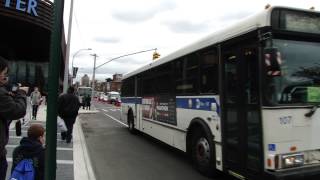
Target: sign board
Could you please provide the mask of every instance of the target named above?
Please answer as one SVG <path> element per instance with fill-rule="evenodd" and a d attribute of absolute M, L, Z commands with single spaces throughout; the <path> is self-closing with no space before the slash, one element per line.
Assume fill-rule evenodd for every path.
<path fill-rule="evenodd" d="M 142 117 L 145 119 L 149 120 L 153 120 L 173 125 L 177 125 L 176 114 L 176 104 L 175 97 L 167 96 L 159 96 L 157 97 L 144 97 L 142 100 L 143 109 L 142 112 Z"/>

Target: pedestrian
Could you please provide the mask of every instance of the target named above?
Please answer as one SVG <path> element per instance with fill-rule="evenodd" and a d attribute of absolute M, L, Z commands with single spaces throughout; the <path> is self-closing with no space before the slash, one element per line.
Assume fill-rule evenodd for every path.
<path fill-rule="evenodd" d="M 85 99 L 86 109 L 86 110 L 90 110 L 91 106 L 91 96 L 90 95 L 86 95 Z"/>
<path fill-rule="evenodd" d="M 43 146 L 45 143 L 45 131 L 44 127 L 40 124 L 32 124 L 29 128 L 27 132 L 27 137 L 23 137 L 20 142 L 20 145 L 14 149 L 12 157 L 13 157 L 12 169 L 11 170 L 12 175 L 14 175 L 13 173 L 16 167 L 22 160 L 27 159 L 31 159 L 35 174 L 34 179 L 35 180 L 44 180 L 44 173 L 45 153 L 45 149 Z"/>
<path fill-rule="evenodd" d="M 41 103 L 41 93 L 39 91 L 38 87 L 34 87 L 34 91 L 32 92 L 30 96 L 31 100 L 32 110 L 32 119 L 36 120 L 37 112 L 38 112 L 38 108 Z"/>
<path fill-rule="evenodd" d="M 76 118 L 78 114 L 79 109 L 81 105 L 79 101 L 79 98 L 74 94 L 75 92 L 75 88 L 71 86 L 72 87 L 69 87 L 66 94 L 63 94 L 59 96 L 58 101 L 58 114 L 64 121 L 67 127 L 67 133 L 63 132 L 62 131 L 61 136 L 64 141 L 66 138 L 66 142 L 69 143 L 70 143 L 72 138 L 73 126 L 76 120 Z"/>
<path fill-rule="evenodd" d="M 5 59 L 0 56 L 0 180 L 5 180 L 6 176 L 7 168 L 6 151 L 5 147 L 8 142 L 9 134 L 9 125 L 12 120 L 19 119 L 24 117 L 26 113 L 26 94 L 28 91 L 28 87 L 19 87 L 14 93 L 8 92 L 5 87 L 8 82 L 8 63 Z"/>
<path fill-rule="evenodd" d="M 87 105 L 86 104 L 86 97 L 84 94 L 81 98 L 81 103 L 82 109 L 85 109 Z"/>

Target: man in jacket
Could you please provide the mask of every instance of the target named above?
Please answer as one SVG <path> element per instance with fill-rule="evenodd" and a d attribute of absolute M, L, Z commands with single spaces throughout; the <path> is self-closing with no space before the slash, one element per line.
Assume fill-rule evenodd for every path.
<path fill-rule="evenodd" d="M 11 93 L 6 90 L 5 86 L 8 82 L 8 64 L 6 60 L 0 56 L 0 180 L 4 180 L 6 176 L 7 166 L 6 155 L 6 151 L 5 147 L 8 142 L 9 129 L 9 125 L 12 120 L 19 119 L 25 116 L 26 112 L 26 95 L 27 89 L 26 87 L 22 87 L 15 92 L 16 93 Z"/>
<path fill-rule="evenodd" d="M 79 98 L 74 94 L 76 92 L 75 91 L 74 87 L 69 87 L 66 94 L 62 94 L 58 99 L 58 115 L 63 119 L 65 123 L 67 128 L 67 132 L 65 133 L 66 132 L 61 133 L 61 134 L 63 141 L 66 137 L 66 142 L 69 143 L 70 143 L 72 138 L 73 126 L 77 117 L 80 106 Z"/>
<path fill-rule="evenodd" d="M 19 163 L 21 161 L 24 159 L 32 159 L 35 172 L 35 180 L 44 180 L 44 174 L 45 154 L 45 150 L 43 147 L 45 140 L 44 133 L 45 135 L 45 130 L 43 126 L 39 124 L 32 124 L 28 130 L 27 135 L 28 133 L 28 137 L 23 137 L 21 141 L 20 140 L 20 145 L 14 149 L 12 157 L 13 157 L 13 160 L 11 172 L 12 173 L 15 168 Z"/>

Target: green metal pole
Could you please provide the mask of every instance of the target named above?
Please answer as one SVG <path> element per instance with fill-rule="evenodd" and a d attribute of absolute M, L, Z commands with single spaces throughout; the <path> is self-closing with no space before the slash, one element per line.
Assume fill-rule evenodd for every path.
<path fill-rule="evenodd" d="M 54 9 L 53 13 L 54 17 L 53 26 L 51 37 L 50 58 L 49 68 L 48 87 L 48 98 L 47 109 L 46 132 L 46 152 L 45 159 L 46 157 L 45 164 L 45 180 L 56 180 L 56 151 L 57 141 L 56 143 L 57 135 L 57 101 L 59 85 L 60 66 L 61 60 L 61 41 L 63 14 L 64 0 L 54 0 Z"/>

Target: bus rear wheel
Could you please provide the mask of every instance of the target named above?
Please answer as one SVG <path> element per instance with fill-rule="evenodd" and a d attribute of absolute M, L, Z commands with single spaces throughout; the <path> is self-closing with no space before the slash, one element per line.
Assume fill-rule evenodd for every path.
<path fill-rule="evenodd" d="M 214 177 L 218 175 L 217 172 L 215 164 L 216 163 L 215 158 L 215 150 L 213 142 L 211 137 L 208 132 L 206 132 L 199 128 L 194 131 L 193 137 L 192 135 L 191 150 L 191 156 L 193 164 L 198 171 L 205 176 Z"/>

